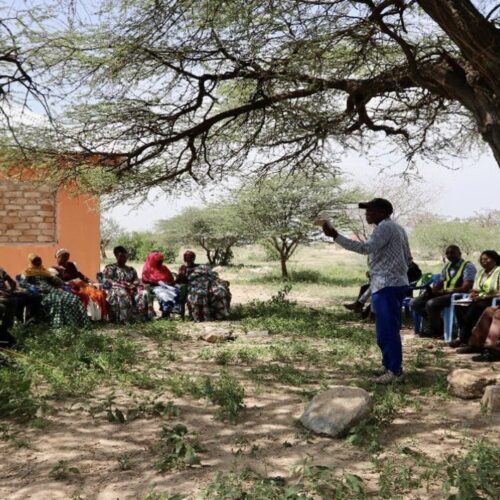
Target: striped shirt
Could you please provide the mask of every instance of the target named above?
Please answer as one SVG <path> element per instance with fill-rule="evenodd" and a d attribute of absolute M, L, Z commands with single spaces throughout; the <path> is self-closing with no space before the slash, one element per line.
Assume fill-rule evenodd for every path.
<path fill-rule="evenodd" d="M 372 294 L 386 287 L 397 287 L 404 286 L 409 284 L 407 275 L 408 267 L 412 260 L 407 235 L 403 228 L 388 218 L 380 222 L 366 242 L 360 242 L 345 237 L 340 234 L 333 240 L 344 248 L 358 253 L 368 255 L 368 263 L 370 275 L 370 287 Z"/>

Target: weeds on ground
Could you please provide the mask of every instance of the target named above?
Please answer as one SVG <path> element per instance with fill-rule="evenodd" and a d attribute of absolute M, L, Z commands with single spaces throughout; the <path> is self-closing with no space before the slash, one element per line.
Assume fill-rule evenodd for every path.
<path fill-rule="evenodd" d="M 355 445 L 368 449 L 373 452 L 378 451 L 382 448 L 382 439 L 384 430 L 410 402 L 410 400 L 405 392 L 405 387 L 390 386 L 388 387 L 376 387 L 374 393 L 373 409 L 371 417 L 361 422 L 348 431 L 347 441 Z"/>
<path fill-rule="evenodd" d="M 139 418 L 151 416 L 157 416 L 167 418 L 177 418 L 180 414 L 180 410 L 172 401 L 164 402 L 154 398 L 147 397 L 142 401 L 133 401 L 131 406 L 119 408 L 115 403 L 115 398 L 114 394 L 110 394 L 105 400 L 95 406 L 91 406 L 88 410 L 93 419 L 100 414 L 105 413 L 107 420 L 112 423 L 127 424 Z"/>
<path fill-rule="evenodd" d="M 29 448 L 32 446 L 28 440 L 18 437 L 20 431 L 13 431 L 9 425 L 5 424 L 0 424 L 0 440 L 12 442 L 17 448 Z"/>
<path fill-rule="evenodd" d="M 177 494 L 172 495 L 155 491 L 156 490 L 150 490 L 144 499 L 145 500 L 181 500 L 185 498 L 185 496 Z"/>
<path fill-rule="evenodd" d="M 316 497 L 335 500 L 360 500 L 366 498 L 366 494 L 362 479 L 358 476 L 351 474 L 345 474 L 339 477 L 333 468 L 324 466 L 316 466 L 305 463 L 295 471 L 295 480 L 281 477 L 265 477 L 247 469 L 239 474 L 234 471 L 227 473 L 219 472 L 211 483 L 202 493 L 203 497 L 209 499 L 220 499 L 224 500 L 246 498 L 254 500 L 266 500 L 271 499 L 282 500 L 312 500 Z"/>
<path fill-rule="evenodd" d="M 213 359 L 217 365 L 226 365 L 232 363 L 238 363 L 251 364 L 257 361 L 276 361 L 285 363 L 296 362 L 304 362 L 316 365 L 322 361 L 323 355 L 318 349 L 312 346 L 308 342 L 297 339 L 291 339 L 286 344 L 280 343 L 276 343 L 264 345 L 243 345 L 236 343 L 230 346 L 208 348 L 204 348 L 200 354 L 201 358 L 206 360 Z"/>
<path fill-rule="evenodd" d="M 17 328 L 16 335 L 21 349 L 14 354 L 19 369 L 31 376 L 34 385 L 48 383 L 50 387 L 49 396 L 59 399 L 89 393 L 99 382 L 113 378 L 119 378 L 127 374 L 131 366 L 137 363 L 139 351 L 138 345 L 124 338 L 116 338 L 98 333 L 95 329 L 83 330 L 69 328 L 53 330 L 48 330 L 41 328 L 30 330 L 26 327 Z"/>
<path fill-rule="evenodd" d="M 59 460 L 56 465 L 52 467 L 51 471 L 49 472 L 49 476 L 56 481 L 60 481 L 68 479 L 72 476 L 81 472 L 77 467 L 70 466 L 68 460 Z"/>
<path fill-rule="evenodd" d="M 393 459 L 374 459 L 375 470 L 379 473 L 379 495 L 383 498 L 395 498 L 424 487 L 428 492 L 437 488 L 441 490 L 441 494 L 447 498 L 464 500 L 480 498 L 497 499 L 500 495 L 500 446 L 480 441 L 463 454 L 451 454 L 440 460 L 434 460 L 425 454 L 407 447 L 402 449 L 403 457 L 397 457 Z"/>
<path fill-rule="evenodd" d="M 181 469 L 195 465 L 199 465 L 201 462 L 196 452 L 201 450 L 196 441 L 186 435 L 189 433 L 187 427 L 182 424 L 178 424 L 172 427 L 164 424 L 161 431 L 160 442 L 153 447 L 153 451 L 160 456 L 155 465 L 156 469 L 162 473 L 174 469 Z"/>
<path fill-rule="evenodd" d="M 264 365 L 261 365 L 251 368 L 248 376 L 257 383 L 262 384 L 274 381 L 281 383 L 295 386 L 299 386 L 304 384 L 316 382 L 318 379 L 308 372 L 298 369 L 291 365 L 271 364 Z"/>
<path fill-rule="evenodd" d="M 31 391 L 32 383 L 32 375 L 21 366 L 13 365 L 8 367 L 4 367 L 0 369 L 0 418 L 12 418 L 22 420 L 28 420 L 34 418 L 41 403 L 39 399 L 33 396 Z"/>
<path fill-rule="evenodd" d="M 204 394 L 212 403 L 220 406 L 216 413 L 216 417 L 222 420 L 226 420 L 232 423 L 236 422 L 240 413 L 245 407 L 243 400 L 245 393 L 244 388 L 237 379 L 224 370 L 221 370 L 218 378 L 205 377 L 204 382 Z"/>
<path fill-rule="evenodd" d="M 148 337 L 159 342 L 170 341 L 182 341 L 190 338 L 186 335 L 182 334 L 178 331 L 178 325 L 177 321 L 170 320 L 168 321 L 152 321 L 135 324 L 133 327 L 129 326 L 120 329 L 120 332 L 126 334 L 130 334 L 130 332 Z"/>
<path fill-rule="evenodd" d="M 243 387 L 239 381 L 225 370 L 221 370 L 218 377 L 205 376 L 203 377 L 193 377 L 184 374 L 173 376 L 166 380 L 166 384 L 176 396 L 180 397 L 186 394 L 190 395 L 196 399 L 207 398 L 213 403 L 220 406 L 216 413 L 216 418 L 223 420 L 227 420 L 232 423 L 236 422 L 240 412 L 245 408 L 243 401 L 245 392 Z"/>
<path fill-rule="evenodd" d="M 258 329 L 266 329 L 272 334 L 280 334 L 286 336 L 293 336 L 311 338 L 320 338 L 336 340 L 341 339 L 347 340 L 353 345 L 368 348 L 374 345 L 373 331 L 370 325 L 358 325 L 354 327 L 346 323 L 341 317 L 344 313 L 322 309 L 314 309 L 298 305 L 286 299 L 275 297 L 269 301 L 254 301 L 247 304 L 234 306 L 232 313 L 232 319 L 240 321 L 242 326 L 247 330 Z"/>
<path fill-rule="evenodd" d="M 117 458 L 118 465 L 118 469 L 122 471 L 126 471 L 131 469 L 132 468 L 130 462 L 129 456 L 127 455 L 122 455 Z"/>

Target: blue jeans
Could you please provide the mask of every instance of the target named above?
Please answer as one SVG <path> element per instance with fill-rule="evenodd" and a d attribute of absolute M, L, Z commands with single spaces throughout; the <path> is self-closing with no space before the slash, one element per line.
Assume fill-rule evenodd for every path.
<path fill-rule="evenodd" d="M 407 285 L 400 287 L 386 287 L 372 294 L 372 304 L 376 317 L 376 331 L 377 343 L 382 353 L 382 362 L 384 367 L 396 375 L 399 375 L 402 371 L 402 346 L 400 333 L 401 323 L 401 315 L 402 303 L 408 289 Z"/>

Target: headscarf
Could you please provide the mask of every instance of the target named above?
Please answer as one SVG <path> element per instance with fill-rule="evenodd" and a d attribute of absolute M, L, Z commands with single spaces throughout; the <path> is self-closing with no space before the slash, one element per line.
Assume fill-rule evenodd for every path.
<path fill-rule="evenodd" d="M 55 256 L 57 258 L 59 258 L 61 255 L 66 254 L 70 255 L 70 253 L 68 249 L 64 248 L 61 248 L 56 251 Z"/>
<path fill-rule="evenodd" d="M 33 261 L 38 258 L 41 259 L 41 257 L 34 253 L 28 254 L 28 261 L 30 265 L 24 270 L 23 275 L 26 277 L 38 276 L 43 277 L 47 277 L 51 278 L 55 276 L 50 272 L 42 265 L 34 266 Z"/>
<path fill-rule="evenodd" d="M 168 267 L 163 264 L 160 264 L 164 258 L 163 254 L 159 252 L 151 252 L 148 256 L 144 265 L 142 273 L 142 277 L 143 281 L 156 283 L 162 281 L 168 284 L 173 284 L 174 280 L 173 276 Z"/>

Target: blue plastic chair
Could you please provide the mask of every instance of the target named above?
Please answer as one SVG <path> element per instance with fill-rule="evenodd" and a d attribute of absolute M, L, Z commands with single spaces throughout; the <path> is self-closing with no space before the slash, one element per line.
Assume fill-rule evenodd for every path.
<path fill-rule="evenodd" d="M 411 302 L 412 298 L 408 297 L 403 300 L 403 307 L 407 308 L 410 313 L 414 327 L 415 334 L 421 333 L 423 330 L 423 319 L 422 315 L 415 311 L 411 309 Z M 428 286 L 435 285 L 440 279 L 442 274 L 438 273 L 432 275 L 430 279 L 421 285 L 417 286 L 412 286 L 410 290 L 425 290 Z"/>
<path fill-rule="evenodd" d="M 451 342 L 453 337 L 453 333 L 455 321 L 455 310 L 456 304 L 458 300 L 462 300 L 469 297 L 470 294 L 466 293 L 456 293 L 452 294 L 450 307 L 445 308 L 442 314 L 444 326 L 444 340 L 447 342 Z M 492 301 L 493 306 L 500 304 L 500 297 L 495 297 Z"/>

